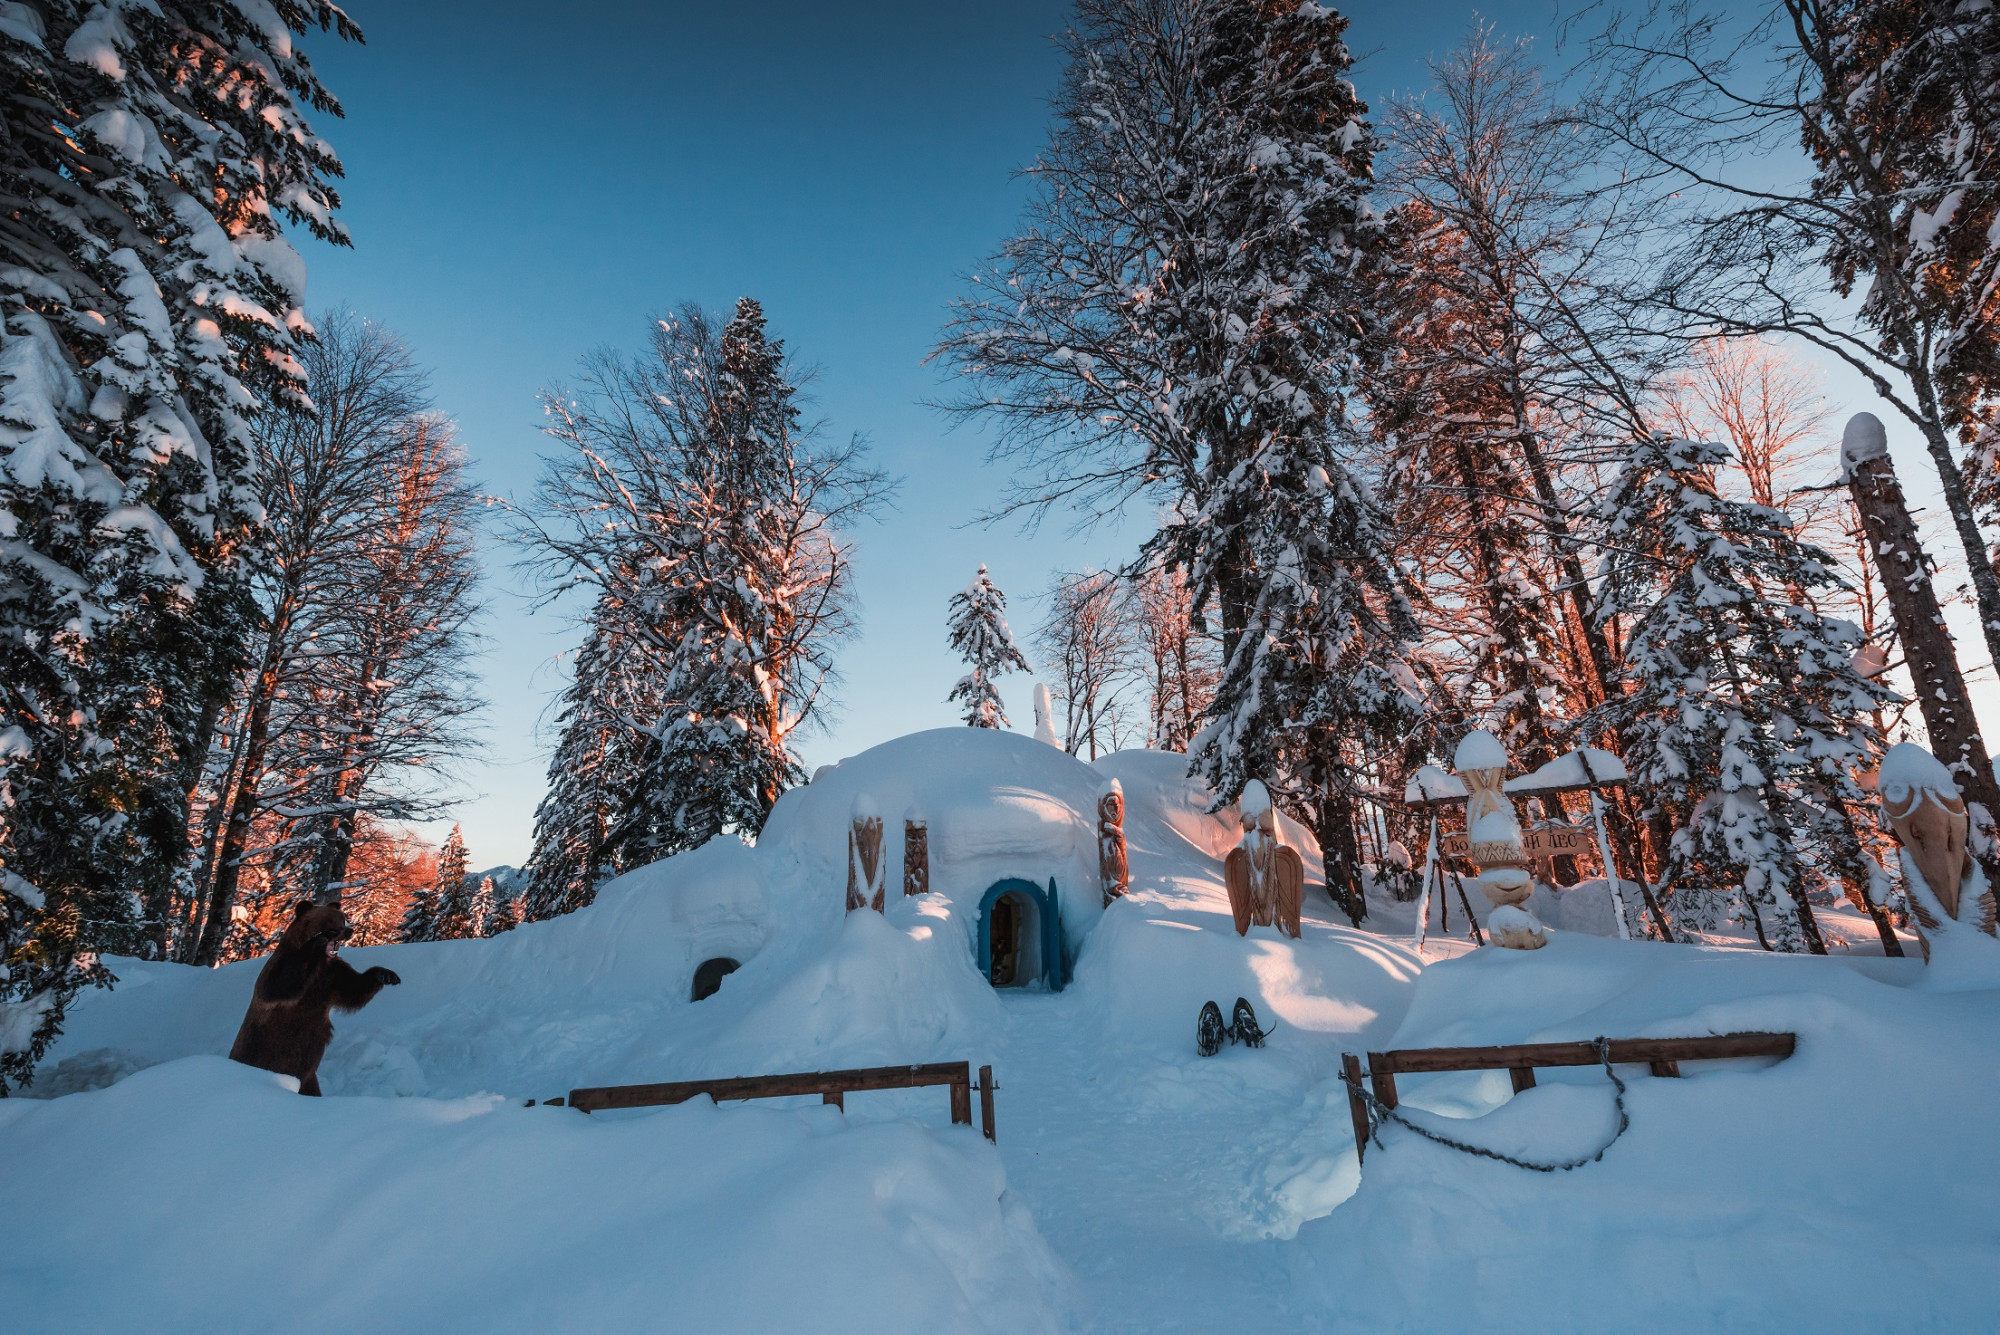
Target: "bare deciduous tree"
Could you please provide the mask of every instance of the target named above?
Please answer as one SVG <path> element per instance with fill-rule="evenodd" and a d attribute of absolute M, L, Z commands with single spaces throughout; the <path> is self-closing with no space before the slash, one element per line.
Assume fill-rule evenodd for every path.
<path fill-rule="evenodd" d="M 1183 572 L 1152 567 L 1140 574 L 1129 593 L 1129 613 L 1148 696 L 1150 744 L 1163 750 L 1184 751 L 1201 727 L 1201 721 L 1212 702 L 1221 671 L 1215 639 L 1197 626 L 1190 587 Z"/>
<path fill-rule="evenodd" d="M 1096 760 L 1101 751 L 1119 750 L 1137 733 L 1128 697 L 1134 685 L 1134 626 L 1126 590 L 1114 574 L 1104 571 L 1059 573 L 1046 593 L 1047 611 L 1033 638 L 1044 672 L 1052 676 L 1051 693 L 1064 710 L 1064 750 Z"/>

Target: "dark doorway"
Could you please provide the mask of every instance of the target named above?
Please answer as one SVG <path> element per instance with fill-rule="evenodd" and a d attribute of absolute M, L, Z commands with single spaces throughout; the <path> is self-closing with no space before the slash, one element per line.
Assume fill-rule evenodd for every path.
<path fill-rule="evenodd" d="M 1003 895 L 991 905 L 990 946 L 990 983 L 996 987 L 1010 987 L 1016 985 L 1020 961 L 1020 932 L 1022 916 L 1018 901 L 1013 895 Z"/>
<path fill-rule="evenodd" d="M 973 961 L 994 988 L 1045 988 L 1060 991 L 1068 980 L 1063 965 L 1060 914 L 1054 881 L 1046 890 L 1025 879 L 1009 878 L 992 884 L 981 901 Z"/>
<path fill-rule="evenodd" d="M 721 985 L 722 979 L 739 968 L 737 960 L 719 956 L 703 962 L 694 973 L 691 1000 L 698 1002 L 715 994 Z"/>

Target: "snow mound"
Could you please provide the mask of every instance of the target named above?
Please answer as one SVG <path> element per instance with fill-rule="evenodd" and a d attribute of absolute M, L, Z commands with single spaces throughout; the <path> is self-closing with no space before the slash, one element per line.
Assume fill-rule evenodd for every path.
<path fill-rule="evenodd" d="M 1457 1153 L 1390 1125 L 1359 1171 L 1359 1190 L 1333 1210 L 1355 1178 L 1352 1145 L 1301 1171 L 1301 1189 L 1323 1181 L 1322 1217 L 1298 1234 L 1313 1271 L 1296 1296 L 1301 1305 L 1325 1303 L 1356 1328 L 1409 1328 L 1411 1295 L 1421 1294 L 1424 1330 L 1961 1329 L 1987 1324 L 1989 1276 L 2000 1261 L 2000 1169 L 1981 1110 L 2000 1102 L 2000 1069 L 1989 1059 L 2000 993 L 1942 995 L 1906 985 L 1923 975 L 1919 962 L 1774 956 L 1555 934 L 1540 952 L 1482 951 L 1428 967 L 1389 1048 L 1762 1031 L 1797 1032 L 1798 1052 L 1789 1060 L 1686 1064 L 1679 1080 L 1622 1067 L 1632 1128 L 1594 1165 L 1551 1176 Z M 1398 1077 L 1405 1112 L 1457 1139 L 1517 1154 L 1563 1159 L 1596 1148 L 1614 1129 L 1611 1087 L 1598 1067 L 1538 1071 L 1538 1087 L 1514 1097 L 1504 1071 Z M 1329 1092 L 1323 1145 L 1346 1132 L 1345 1094 Z M 1832 1257 L 1868 1255 L 1867 1283 L 1846 1283 Z"/>
<path fill-rule="evenodd" d="M 1067 1280 L 1023 1207 L 1006 1195 L 999 1157 L 971 1128 L 933 1130 L 908 1122 L 850 1126 L 835 1109 L 687 1104 L 636 1115 L 586 1117 L 565 1109 L 514 1107 L 491 1095 L 448 1100 L 302 1100 L 291 1080 L 205 1056 L 158 1066 L 97 1094 L 0 1105 L 0 1214 L 39 1223 L 10 1237 L 0 1299 L 15 1330 L 494 1332 L 674 1329 L 709 1332 L 1057 1331 L 1069 1328 Z M 223 1277 L 170 1243 L 193 1220 L 229 1270 Z"/>

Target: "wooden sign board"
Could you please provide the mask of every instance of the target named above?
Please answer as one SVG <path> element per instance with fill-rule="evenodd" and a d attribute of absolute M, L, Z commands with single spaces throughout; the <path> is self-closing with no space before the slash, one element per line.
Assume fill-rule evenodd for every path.
<path fill-rule="evenodd" d="M 1557 856 L 1582 854 L 1596 857 L 1596 847 L 1592 830 L 1588 826 L 1558 825 L 1540 829 L 1523 830 L 1523 842 L 1528 858 L 1537 861 Z M 1469 857 L 1469 845 L 1465 832 L 1440 834 L 1440 851 L 1446 856 L 1464 858 Z"/>

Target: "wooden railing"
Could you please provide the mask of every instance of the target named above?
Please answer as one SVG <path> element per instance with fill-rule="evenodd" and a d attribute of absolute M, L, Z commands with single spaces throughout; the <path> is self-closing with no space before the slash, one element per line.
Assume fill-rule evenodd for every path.
<path fill-rule="evenodd" d="M 1507 1069 L 1515 1093 L 1534 1087 L 1536 1067 L 1595 1066 L 1603 1060 L 1594 1042 L 1583 1041 L 1474 1047 L 1410 1049 L 1368 1053 L 1367 1079 L 1376 1101 L 1389 1110 L 1398 1106 L 1396 1074 Z M 1796 1048 L 1795 1033 L 1746 1032 L 1719 1036 L 1685 1038 L 1609 1040 L 1606 1051 L 1612 1063 L 1646 1063 L 1654 1076 L 1678 1077 L 1681 1061 L 1749 1057 L 1789 1058 Z M 1359 1089 L 1364 1075 L 1358 1056 L 1347 1052 L 1341 1056 L 1358 1154 L 1364 1156 L 1369 1129 L 1368 1107 Z"/>
<path fill-rule="evenodd" d="M 585 1112 L 676 1104 L 706 1093 L 717 1101 L 819 1095 L 825 1104 L 844 1108 L 844 1096 L 852 1092 L 936 1086 L 949 1086 L 952 1123 L 971 1125 L 973 1091 L 979 1092 L 982 1129 L 986 1139 L 995 1140 L 992 1066 L 981 1066 L 975 1086 L 969 1062 L 959 1062 L 573 1089 L 567 1097 L 567 1105 Z M 546 1101 L 559 1106 L 566 1101 L 560 1098 Z"/>

